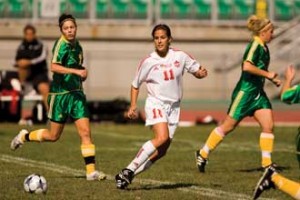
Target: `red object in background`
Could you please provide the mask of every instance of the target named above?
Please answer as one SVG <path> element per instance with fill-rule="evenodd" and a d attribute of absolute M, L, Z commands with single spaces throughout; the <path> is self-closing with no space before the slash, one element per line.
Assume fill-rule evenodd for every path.
<path fill-rule="evenodd" d="M 18 103 L 20 96 L 20 95 L 19 91 L 13 90 L 3 89 L 1 92 L 1 96 L 11 96 L 12 99 L 9 106 L 9 110 L 10 114 L 16 115 L 18 112 Z"/>

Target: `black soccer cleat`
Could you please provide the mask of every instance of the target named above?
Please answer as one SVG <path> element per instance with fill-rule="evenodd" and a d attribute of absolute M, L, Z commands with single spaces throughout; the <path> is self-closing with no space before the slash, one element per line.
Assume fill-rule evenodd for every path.
<path fill-rule="evenodd" d="M 131 184 L 132 181 L 134 177 L 134 172 L 132 170 L 125 168 L 126 169 L 122 169 L 120 173 L 115 176 L 116 185 L 117 189 L 126 189 L 129 184 Z"/>
<path fill-rule="evenodd" d="M 207 163 L 207 159 L 206 159 L 201 156 L 199 151 L 198 150 L 195 152 L 196 162 L 197 166 L 200 173 L 204 173 L 205 171 L 205 166 Z"/>
<path fill-rule="evenodd" d="M 267 190 L 271 188 L 274 188 L 275 190 L 275 186 L 271 179 L 272 175 L 276 172 L 276 170 L 272 163 L 271 165 L 266 168 L 264 173 L 258 182 L 254 191 L 253 199 L 256 200 L 263 192 L 263 191 Z"/>

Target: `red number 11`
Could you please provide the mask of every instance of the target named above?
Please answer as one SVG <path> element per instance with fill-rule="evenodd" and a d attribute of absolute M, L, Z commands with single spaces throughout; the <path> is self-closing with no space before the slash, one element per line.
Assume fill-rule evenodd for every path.
<path fill-rule="evenodd" d="M 164 79 L 165 81 L 174 80 L 174 73 L 172 69 L 168 70 L 170 71 L 166 71 L 162 72 L 164 73 Z"/>

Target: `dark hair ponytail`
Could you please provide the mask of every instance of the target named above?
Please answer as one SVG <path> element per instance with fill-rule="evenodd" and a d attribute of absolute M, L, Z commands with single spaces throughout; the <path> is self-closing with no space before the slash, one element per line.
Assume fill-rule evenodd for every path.
<path fill-rule="evenodd" d="M 152 31 L 152 38 L 154 38 L 154 35 L 157 30 L 163 30 L 165 31 L 167 36 L 170 38 L 172 38 L 171 31 L 170 27 L 168 25 L 164 24 L 159 24 L 155 26 Z"/>
<path fill-rule="evenodd" d="M 74 22 L 75 26 L 77 26 L 75 18 L 70 14 L 64 14 L 66 13 L 63 14 L 60 16 L 58 21 L 59 23 L 60 30 L 62 30 L 63 23 L 66 21 L 70 20 Z"/>

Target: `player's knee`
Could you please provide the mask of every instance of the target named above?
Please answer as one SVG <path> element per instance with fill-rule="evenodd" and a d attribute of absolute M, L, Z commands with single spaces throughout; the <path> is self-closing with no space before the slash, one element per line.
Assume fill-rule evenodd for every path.
<path fill-rule="evenodd" d="M 155 138 L 156 142 L 160 145 L 159 146 L 164 144 L 168 142 L 170 139 L 168 135 L 162 135 Z"/>

